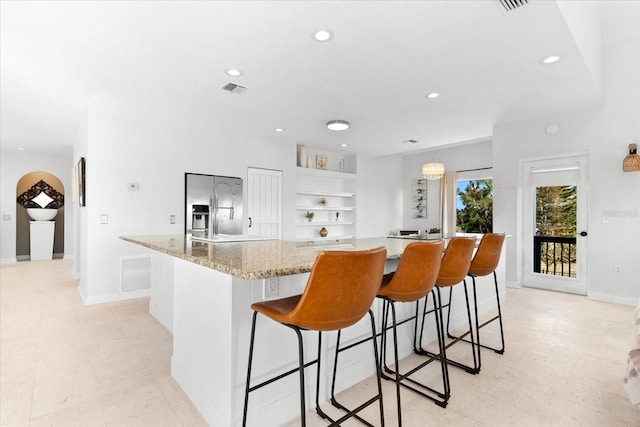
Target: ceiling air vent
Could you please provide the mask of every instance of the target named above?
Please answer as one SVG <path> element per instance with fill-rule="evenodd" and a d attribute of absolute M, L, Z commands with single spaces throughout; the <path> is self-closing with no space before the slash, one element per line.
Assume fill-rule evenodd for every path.
<path fill-rule="evenodd" d="M 522 7 L 528 4 L 530 0 L 499 0 L 500 3 L 504 8 L 507 12 L 510 12 L 517 9 Z"/>
<path fill-rule="evenodd" d="M 232 93 L 241 93 L 245 91 L 246 87 L 232 83 L 228 83 L 222 87 L 223 90 L 228 91 Z"/>

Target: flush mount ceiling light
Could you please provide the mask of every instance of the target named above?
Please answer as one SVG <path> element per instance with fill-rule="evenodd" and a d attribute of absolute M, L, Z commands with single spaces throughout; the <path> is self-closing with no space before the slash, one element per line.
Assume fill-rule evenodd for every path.
<path fill-rule="evenodd" d="M 321 42 L 325 42 L 331 40 L 334 36 L 332 31 L 324 29 L 317 31 L 313 33 L 313 36 L 314 40 Z"/>
<path fill-rule="evenodd" d="M 555 56 L 549 56 L 542 59 L 540 61 L 541 64 L 552 64 L 557 62 L 561 59 L 559 58 L 561 57 L 553 55 Z"/>
<path fill-rule="evenodd" d="M 23 147 L 16 147 L 16 149 L 20 151 L 24 151 L 26 149 Z"/>
<path fill-rule="evenodd" d="M 229 76 L 236 77 L 242 76 L 244 74 L 243 71 L 236 69 L 232 68 L 230 69 L 226 69 L 225 71 Z"/>
<path fill-rule="evenodd" d="M 334 120 L 327 122 L 327 124 L 326 125 L 328 129 L 336 131 L 341 131 L 349 129 L 350 125 L 351 124 L 347 121 L 341 120 Z"/>
<path fill-rule="evenodd" d="M 440 163 L 427 163 L 422 165 L 422 173 L 425 178 L 432 180 L 437 180 L 441 179 L 444 174 L 444 164 Z"/>
<path fill-rule="evenodd" d="M 426 97 L 430 99 L 434 99 L 439 97 L 440 95 L 440 94 L 436 92 L 433 92 L 426 95 Z"/>
<path fill-rule="evenodd" d="M 545 128 L 545 133 L 548 135 L 555 135 L 559 130 L 559 125 L 558 125 L 554 123 L 550 123 L 552 124 L 548 124 Z"/>
<path fill-rule="evenodd" d="M 342 147 L 346 147 L 349 145 L 345 143 L 343 143 L 339 145 Z"/>
<path fill-rule="evenodd" d="M 275 128 L 274 131 L 277 132 L 284 132 L 285 129 L 281 128 Z"/>

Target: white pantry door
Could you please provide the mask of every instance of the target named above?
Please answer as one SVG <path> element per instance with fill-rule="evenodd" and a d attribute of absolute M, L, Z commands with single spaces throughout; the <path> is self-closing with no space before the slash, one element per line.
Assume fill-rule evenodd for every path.
<path fill-rule="evenodd" d="M 248 168 L 248 180 L 247 187 L 248 197 L 247 202 L 248 230 L 248 234 L 265 237 L 282 238 L 282 171 L 253 168 Z"/>

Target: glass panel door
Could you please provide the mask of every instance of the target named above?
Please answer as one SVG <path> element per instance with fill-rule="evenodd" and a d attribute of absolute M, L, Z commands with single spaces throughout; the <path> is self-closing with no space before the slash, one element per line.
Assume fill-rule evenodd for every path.
<path fill-rule="evenodd" d="M 577 202 L 577 185 L 568 185 L 566 186 L 553 186 L 535 187 L 535 194 L 536 232 L 534 236 L 533 272 L 550 275 L 565 277 L 577 277 L 576 224 Z"/>
<path fill-rule="evenodd" d="M 524 180 L 523 189 L 523 285 L 532 287 L 586 295 L 588 286 L 587 273 L 587 229 L 586 156 L 572 156 L 553 159 L 524 162 L 523 167 Z"/>

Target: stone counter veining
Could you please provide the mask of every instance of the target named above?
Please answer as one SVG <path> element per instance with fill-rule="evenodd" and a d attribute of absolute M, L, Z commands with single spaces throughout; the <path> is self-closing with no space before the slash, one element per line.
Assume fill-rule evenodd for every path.
<path fill-rule="evenodd" d="M 342 240 L 337 244 L 320 246 L 285 240 L 270 240 L 262 241 L 211 243 L 192 240 L 190 235 L 150 235 L 146 236 L 120 236 L 121 239 L 138 245 L 201 265 L 240 278 L 249 280 L 291 275 L 310 272 L 317 254 L 324 250 L 361 250 L 384 246 L 387 250 L 387 259 L 399 259 L 410 240 L 384 238 L 386 237 Z"/>

